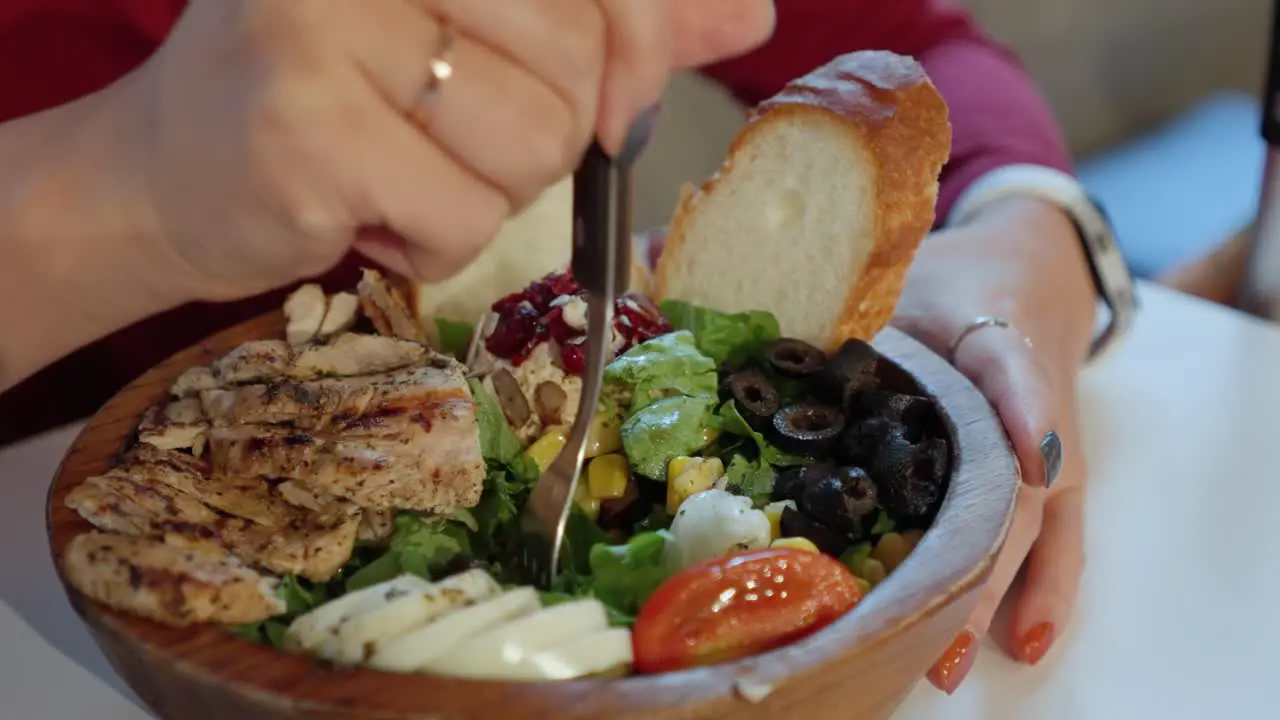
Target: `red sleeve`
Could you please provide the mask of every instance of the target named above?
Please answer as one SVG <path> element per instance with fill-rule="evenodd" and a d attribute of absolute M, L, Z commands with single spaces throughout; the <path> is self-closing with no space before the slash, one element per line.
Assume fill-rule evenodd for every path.
<path fill-rule="evenodd" d="M 724 84 L 745 103 L 754 105 L 779 91 L 787 81 L 805 74 L 841 54 L 863 49 L 884 49 L 918 58 L 948 103 L 954 132 L 951 158 L 943 171 L 937 216 L 940 224 L 962 190 L 984 173 L 1001 166 L 1018 163 L 1040 164 L 1071 172 L 1071 159 L 1060 131 L 1044 101 L 1011 52 L 996 44 L 978 28 L 968 13 L 949 0 L 787 0 L 777 3 L 776 33 L 767 45 L 748 55 L 703 69 L 706 75 Z"/>

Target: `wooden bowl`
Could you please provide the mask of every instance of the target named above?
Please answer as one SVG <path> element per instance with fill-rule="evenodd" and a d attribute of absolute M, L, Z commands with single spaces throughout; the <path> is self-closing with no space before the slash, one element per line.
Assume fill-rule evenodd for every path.
<path fill-rule="evenodd" d="M 949 490 L 937 519 L 912 554 L 849 614 L 817 634 L 783 649 L 731 663 L 663 675 L 533 684 L 483 682 L 335 667 L 245 641 L 214 625 L 177 629 L 109 610 L 67 586 L 59 558 L 70 539 L 90 526 L 63 503 L 69 491 L 87 477 L 105 472 L 130 441 L 144 408 L 161 398 L 183 369 L 209 362 L 246 340 L 283 336 L 283 316 L 276 312 L 223 332 L 157 366 L 115 396 L 91 419 L 63 460 L 48 495 L 47 521 L 54 560 L 71 602 L 114 668 L 158 716 L 166 720 L 322 718 L 346 720 L 504 718 L 745 718 L 809 720 L 813 718 L 883 718 L 889 716 L 962 629 L 1011 520 L 1020 472 L 997 416 L 979 392 L 948 363 L 902 333 L 888 328 L 874 345 L 891 363 L 881 363 L 889 385 L 913 387 L 938 401 L 951 436 L 953 459 Z M 755 703 L 743 697 L 763 687 L 772 690 Z"/>

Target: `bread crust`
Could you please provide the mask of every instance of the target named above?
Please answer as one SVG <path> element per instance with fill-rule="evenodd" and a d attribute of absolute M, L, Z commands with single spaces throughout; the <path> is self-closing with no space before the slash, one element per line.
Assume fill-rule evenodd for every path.
<path fill-rule="evenodd" d="M 652 280 L 655 297 L 666 296 L 669 268 L 686 238 L 687 227 L 701 200 L 714 191 L 719 179 L 731 171 L 736 153 L 750 142 L 754 135 L 774 127 L 819 116 L 837 122 L 852 142 L 869 154 L 877 172 L 876 195 L 875 244 L 860 274 L 853 277 L 828 342 L 830 349 L 851 338 L 870 340 L 888 323 L 893 314 L 916 250 L 933 225 L 938 191 L 938 177 L 950 154 L 951 132 L 947 104 L 915 59 L 885 51 L 860 51 L 840 56 L 809 74 L 788 84 L 779 94 L 757 106 L 734 141 L 720 170 L 698 189 L 686 185 L 677 204 L 664 251 Z"/>

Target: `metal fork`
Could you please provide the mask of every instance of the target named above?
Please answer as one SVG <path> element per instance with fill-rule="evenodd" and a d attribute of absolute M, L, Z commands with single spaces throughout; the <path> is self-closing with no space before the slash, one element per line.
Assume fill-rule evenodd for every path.
<path fill-rule="evenodd" d="M 633 133 L 617 159 L 612 159 L 597 143 L 591 146 L 574 175 L 574 230 L 571 266 L 576 280 L 584 288 L 588 310 L 587 359 L 577 413 L 566 445 L 538 480 L 521 514 L 521 546 L 516 558 L 519 572 L 527 582 L 545 589 L 552 586 L 561 567 L 561 552 L 577 484 L 584 464 L 588 436 L 601 393 L 605 366 L 612 360 L 613 309 L 616 298 L 628 289 L 631 260 L 631 200 L 630 165 L 647 139 L 647 133 Z"/>

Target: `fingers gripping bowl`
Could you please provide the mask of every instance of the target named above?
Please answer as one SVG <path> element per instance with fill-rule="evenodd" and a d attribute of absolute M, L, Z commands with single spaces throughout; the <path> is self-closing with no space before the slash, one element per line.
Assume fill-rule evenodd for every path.
<path fill-rule="evenodd" d="M 619 301 L 615 359 L 571 529 L 563 585 L 546 594 L 508 583 L 509 526 L 533 477 L 556 454 L 575 403 L 580 296 L 571 276 L 555 273 L 496 303 L 474 328 L 437 321 L 434 351 L 396 288 L 370 272 L 355 294 L 331 296 L 304 285 L 283 313 L 226 332 L 152 370 L 102 409 L 73 446 L 50 493 L 49 520 L 54 556 L 72 602 L 125 680 L 163 717 L 544 717 L 721 717 L 888 714 L 960 628 L 1009 518 L 1018 474 L 997 420 L 976 391 L 938 357 L 888 329 L 867 346 L 883 319 L 850 333 L 847 318 L 809 325 L 746 307 L 728 290 L 689 292 L 668 265 L 717 243 L 715 195 L 736 183 L 729 169 L 676 217 L 686 233 L 659 270 L 660 303 L 637 293 Z M 850 275 L 879 274 L 873 290 L 840 291 L 834 304 L 891 303 L 911 248 L 892 265 L 872 246 Z M 897 69 L 894 82 L 923 83 L 913 62 L 874 54 Z M 931 204 L 937 170 L 913 193 Z M 856 57 L 820 72 L 846 72 L 869 59 Z"/>

